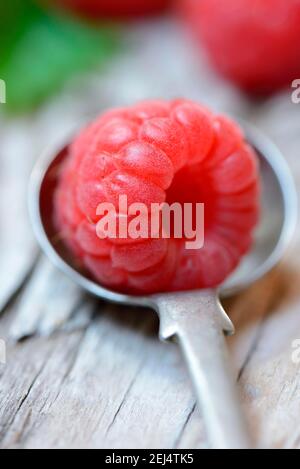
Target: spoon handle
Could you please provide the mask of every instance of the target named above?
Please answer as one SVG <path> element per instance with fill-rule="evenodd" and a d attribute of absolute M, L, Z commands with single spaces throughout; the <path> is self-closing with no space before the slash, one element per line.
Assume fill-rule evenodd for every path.
<path fill-rule="evenodd" d="M 221 306 L 216 292 L 211 290 L 193 292 L 168 294 L 155 297 L 160 317 L 160 336 L 163 340 L 175 338 L 181 347 L 191 375 L 204 419 L 208 436 L 212 447 L 220 449 L 240 449 L 251 448 L 251 442 L 245 421 L 240 408 L 237 390 L 231 373 L 225 340 L 223 332 L 233 333 L 234 329 L 230 320 Z"/>

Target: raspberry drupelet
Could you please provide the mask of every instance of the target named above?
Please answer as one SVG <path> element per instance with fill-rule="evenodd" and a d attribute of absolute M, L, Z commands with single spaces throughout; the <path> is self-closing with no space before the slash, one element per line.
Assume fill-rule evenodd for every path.
<path fill-rule="evenodd" d="M 246 142 L 239 126 L 225 116 L 215 115 L 204 107 L 189 100 L 182 99 L 170 101 L 159 100 L 142 102 L 131 107 L 110 110 L 102 115 L 79 134 L 70 146 L 66 160 L 62 165 L 55 197 L 55 223 L 75 259 L 101 284 L 120 291 L 138 294 L 214 287 L 220 284 L 236 267 L 244 254 L 251 248 L 252 234 L 257 222 L 259 213 L 259 182 L 257 158 L 254 152 Z M 205 242 L 201 249 L 186 249 L 185 239 L 166 238 L 150 239 L 101 239 L 97 236 L 96 227 L 100 217 L 97 213 L 97 206 L 103 202 L 117 203 L 119 195 L 127 195 L 128 203 L 141 202 L 150 208 L 151 203 L 205 203 Z"/>

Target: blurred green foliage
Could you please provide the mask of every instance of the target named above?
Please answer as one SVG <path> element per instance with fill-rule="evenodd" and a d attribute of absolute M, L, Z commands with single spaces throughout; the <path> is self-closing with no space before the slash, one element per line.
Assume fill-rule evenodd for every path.
<path fill-rule="evenodd" d="M 7 104 L 0 109 L 12 113 L 30 111 L 59 90 L 67 81 L 75 75 L 94 66 L 100 65 L 116 51 L 118 40 L 118 34 L 115 27 L 100 25 L 91 25 L 55 12 L 42 9 L 31 0 L 12 0 L 6 1 L 0 0 L 0 78 L 6 80 L 7 92 Z"/>

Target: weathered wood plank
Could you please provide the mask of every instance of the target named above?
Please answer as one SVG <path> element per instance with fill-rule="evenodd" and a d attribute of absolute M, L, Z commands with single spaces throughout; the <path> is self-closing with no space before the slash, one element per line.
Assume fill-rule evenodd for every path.
<path fill-rule="evenodd" d="M 59 272 L 49 261 L 42 256 L 26 286 L 24 293 L 19 298 L 16 315 L 11 327 L 9 338 L 17 341 L 30 336 L 38 334 L 43 335 L 48 335 L 64 325 L 80 305 L 83 300 L 83 295 L 80 289 L 64 275 Z"/>
<path fill-rule="evenodd" d="M 79 332 L 55 337 L 47 341 L 35 338 L 17 346 L 2 379 L 6 385 L 0 396 L 4 400 L 0 420 L 2 424 L 2 447 L 114 447 L 117 440 L 122 447 L 172 447 L 193 403 L 192 393 L 175 346 L 158 343 L 153 315 L 142 310 L 130 311 L 110 310 L 101 311 L 99 318 L 95 319 L 83 333 Z M 30 355 L 36 351 L 38 346 L 39 354 L 33 368 Z M 12 395 L 7 390 L 18 384 L 18 391 Z M 25 374 L 22 368 L 28 358 L 30 365 Z M 159 419 L 153 419 L 153 414 L 159 415 Z M 127 315 L 127 320 L 123 318 L 123 314 Z"/>
<path fill-rule="evenodd" d="M 300 338 L 300 319 L 299 315 L 300 301 L 299 298 L 274 310 L 270 316 L 265 320 L 255 347 L 242 376 L 241 382 L 244 392 L 245 399 L 251 411 L 253 430 L 256 434 L 259 442 L 267 447 L 282 448 L 300 447 L 299 430 L 300 381 L 299 364 L 293 362 L 292 357 L 293 350 L 292 345 L 295 340 Z"/>
<path fill-rule="evenodd" d="M 27 193 L 28 179 L 32 162 L 30 155 L 32 148 L 31 142 L 28 141 L 26 133 L 27 127 L 25 123 L 21 122 L 13 126 L 1 124 L 0 171 L 0 184 L 1 190 L 0 195 L 0 250 L 1 254 L 0 277 L 0 311 L 4 308 L 10 298 L 19 287 L 28 273 L 33 262 L 36 249 L 28 219 L 27 212 Z"/>

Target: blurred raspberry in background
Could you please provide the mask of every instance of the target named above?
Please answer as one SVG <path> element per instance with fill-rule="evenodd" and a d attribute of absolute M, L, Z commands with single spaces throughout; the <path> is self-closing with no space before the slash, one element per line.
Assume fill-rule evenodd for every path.
<path fill-rule="evenodd" d="M 42 0 L 46 3 L 67 9 L 80 15 L 82 15 L 93 19 L 106 17 L 129 17 L 153 14 L 157 14 L 167 9 L 167 7 L 171 5 L 172 0 Z"/>
<path fill-rule="evenodd" d="M 206 50 L 212 63 L 219 72 L 250 93 L 262 94 L 269 93 L 288 85 L 296 78 L 300 77 L 300 0 L 179 0 L 180 13 L 185 19 L 188 26 Z"/>

